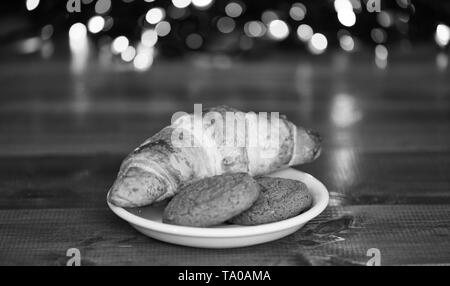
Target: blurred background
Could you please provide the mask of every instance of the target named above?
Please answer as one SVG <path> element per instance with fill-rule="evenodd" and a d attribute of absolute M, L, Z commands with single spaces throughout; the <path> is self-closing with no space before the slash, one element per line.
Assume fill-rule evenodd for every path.
<path fill-rule="evenodd" d="M 450 83 L 449 78 L 450 0 L 301 0 L 297 1 L 187 0 L 10 0 L 0 2 L 0 216 L 5 234 L 0 264 L 65 264 L 64 251 L 70 247 L 82 247 L 83 259 L 92 264 L 248 264 L 252 265 L 295 264 L 312 263 L 298 256 L 307 250 L 328 263 L 331 254 L 343 265 L 349 261 L 367 261 L 366 250 L 378 246 L 383 252 L 383 264 L 449 263 L 448 225 L 450 194 Z M 139 236 L 107 210 L 105 196 L 125 155 L 146 139 L 170 123 L 171 116 L 178 111 L 192 112 L 195 102 L 207 107 L 225 104 L 244 110 L 281 112 L 295 123 L 318 131 L 324 138 L 322 156 L 313 163 L 295 167 L 315 176 L 327 186 L 331 198 L 329 208 L 317 221 L 337 218 L 330 240 L 311 238 L 300 232 L 290 238 L 258 247 L 218 252 L 179 248 Z M 360 219 L 367 228 L 351 227 Z"/>
<path fill-rule="evenodd" d="M 1 4 L 1 21 L 0 40 L 2 44 L 2 57 L 39 55 L 43 59 L 55 59 L 70 56 L 78 58 L 79 65 L 83 55 L 110 67 L 126 69 L 148 70 L 155 61 L 163 59 L 178 59 L 196 54 L 215 56 L 212 64 L 224 68 L 234 59 L 258 60 L 287 51 L 304 56 L 325 54 L 341 50 L 350 53 L 369 51 L 373 53 L 376 59 L 375 64 L 382 69 L 386 66 L 385 62 L 390 52 L 411 53 L 413 49 L 427 45 L 434 45 L 436 53 L 441 53 L 437 61 L 440 68 L 444 68 L 446 59 L 445 48 L 448 44 L 450 3 L 444 0 L 425 1 L 395 0 L 333 0 L 311 1 L 272 1 L 178 0 L 169 1 L 155 0 L 70 0 L 66 1 L 32 0 L 6 1 Z"/>
<path fill-rule="evenodd" d="M 401 128 L 415 128 L 427 122 L 412 123 L 421 117 L 417 114 L 406 120 L 402 113 L 412 114 L 425 105 L 436 109 L 432 116 L 442 116 L 432 122 L 448 122 L 447 84 L 450 2 L 421 0 L 334 0 L 312 1 L 156 0 L 72 0 L 68 1 L 20 0 L 0 3 L 0 114 L 1 152 L 5 154 L 72 152 L 124 152 L 169 123 L 170 115 L 179 110 L 192 112 L 194 102 L 207 106 L 224 104 L 255 111 L 279 111 L 285 113 L 295 121 L 337 136 L 329 136 L 328 145 L 339 146 L 350 144 L 367 148 L 383 148 L 389 141 L 391 124 L 374 132 L 378 119 L 405 124 Z M 403 129 L 405 148 L 416 146 L 422 135 Z M 364 122 L 367 133 L 351 132 Z M 427 130 L 449 127 L 435 124 Z"/>

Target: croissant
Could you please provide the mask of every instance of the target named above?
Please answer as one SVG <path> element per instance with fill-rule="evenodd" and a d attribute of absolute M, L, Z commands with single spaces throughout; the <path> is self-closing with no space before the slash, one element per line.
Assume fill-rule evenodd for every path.
<path fill-rule="evenodd" d="M 220 106 L 208 109 L 206 113 L 183 114 L 172 120 L 172 124 L 148 139 L 126 157 L 122 163 L 117 177 L 108 194 L 108 200 L 115 205 L 123 207 L 134 207 L 143 206 L 158 202 L 175 195 L 181 185 L 203 178 L 228 173 L 246 172 L 253 176 L 266 174 L 285 167 L 304 163 L 312 161 L 319 156 L 321 148 L 321 137 L 316 133 L 295 125 L 284 116 L 274 116 L 278 113 L 264 114 L 259 116 L 252 112 L 245 113 L 227 106 Z"/>

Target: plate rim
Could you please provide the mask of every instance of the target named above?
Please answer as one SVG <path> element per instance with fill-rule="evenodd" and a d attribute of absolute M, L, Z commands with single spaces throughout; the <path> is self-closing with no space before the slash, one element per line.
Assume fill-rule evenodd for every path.
<path fill-rule="evenodd" d="M 312 207 L 306 211 L 298 215 L 291 218 L 276 222 L 252 226 L 239 226 L 231 228 L 217 228 L 211 227 L 207 228 L 183 226 L 173 225 L 146 219 L 134 214 L 123 208 L 113 205 L 107 200 L 108 207 L 118 216 L 122 219 L 131 224 L 142 228 L 161 233 L 197 237 L 214 237 L 219 238 L 253 236 L 277 232 L 301 225 L 311 220 L 323 212 L 328 205 L 329 199 L 329 194 L 324 184 L 310 174 L 291 168 L 288 168 L 274 172 L 269 176 L 274 176 L 281 172 L 291 172 L 300 173 L 308 178 L 319 187 L 314 191 L 320 200 L 314 201 Z"/>

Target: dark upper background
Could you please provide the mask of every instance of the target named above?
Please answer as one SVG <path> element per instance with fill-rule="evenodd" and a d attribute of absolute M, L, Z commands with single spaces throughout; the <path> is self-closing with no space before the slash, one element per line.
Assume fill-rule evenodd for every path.
<path fill-rule="evenodd" d="M 70 27 L 77 22 L 87 25 L 91 18 L 100 15 L 105 23 L 94 25 L 99 28 L 93 33 L 88 33 L 88 38 L 96 50 L 109 44 L 115 38 L 122 35 L 130 39 L 130 45 L 137 47 L 144 30 L 153 29 L 160 20 L 164 22 L 157 30 L 161 34 L 155 47 L 161 57 L 174 57 L 186 55 L 191 51 L 222 53 L 243 58 L 264 57 L 274 52 L 289 50 L 299 54 L 307 54 L 307 40 L 301 42 L 297 34 L 298 25 L 307 24 L 316 32 L 324 34 L 329 42 L 329 49 L 337 49 L 344 35 L 350 35 L 355 42 L 356 50 L 371 49 L 377 44 L 384 44 L 390 48 L 405 47 L 418 44 L 428 44 L 432 42 L 438 24 L 449 25 L 450 3 L 444 0 L 427 1 L 423 0 L 391 0 L 349 0 L 335 1 L 331 0 L 315 1 L 251 1 L 197 0 L 192 2 L 188 0 L 162 1 L 128 0 L 74 0 L 80 3 L 80 12 L 67 13 L 66 1 L 34 0 L 24 1 L 3 1 L 0 5 L 0 39 L 2 46 L 2 57 L 10 57 L 10 54 L 31 54 L 40 50 L 46 58 L 67 52 L 67 38 Z M 248 30 L 258 30 L 257 25 L 253 23 L 253 29 L 249 28 L 251 21 L 262 21 L 266 29 L 275 18 L 285 22 L 291 32 L 281 41 L 271 40 L 271 29 L 266 33 L 259 34 Z M 158 10 L 146 18 L 147 12 L 152 8 L 158 8 L 164 15 L 162 19 L 158 19 Z M 167 26 L 168 21 L 171 31 L 166 36 Z M 195 35 L 191 41 L 187 40 L 190 35 Z M 338 9 L 343 16 L 338 18 Z M 149 22 L 152 15 L 156 18 Z"/>
<path fill-rule="evenodd" d="M 67 13 L 65 1 L 11 1 L 0 2 L 0 264 L 65 264 L 67 248 L 76 247 L 81 250 L 84 264 L 248 264 L 252 265 L 365 264 L 367 248 L 377 247 L 382 251 L 382 264 L 437 264 L 450 262 L 450 148 L 450 89 L 448 56 L 450 1 L 380 0 L 380 12 L 367 12 L 366 1 L 214 1 L 205 8 L 198 7 L 209 1 L 199 0 L 182 9 L 189 1 L 100 0 L 82 1 L 81 13 Z M 170 122 L 171 114 L 180 110 L 192 112 L 194 102 L 209 106 L 223 104 L 254 111 L 279 111 L 297 123 L 319 131 L 324 137 L 324 151 L 317 161 L 297 168 L 313 174 L 327 186 L 331 197 L 329 209 L 302 230 L 276 242 L 235 250 L 203 250 L 179 247 L 148 239 L 137 233 L 110 212 L 105 205 L 105 195 L 125 154 Z"/>
<path fill-rule="evenodd" d="M 420 116 L 412 116 L 416 109 L 431 105 L 435 108 L 432 116 L 442 116 L 446 120 L 434 119 L 427 131 L 449 127 L 438 123 L 447 122 L 447 103 L 445 79 L 448 72 L 448 54 L 450 3 L 446 1 L 407 0 L 379 1 L 342 0 L 334 1 L 243 1 L 177 0 L 172 1 L 116 0 L 79 0 L 81 12 L 68 13 L 65 1 L 2 1 L 0 9 L 0 81 L 2 86 L 0 100 L 2 154 L 73 152 L 126 152 L 143 139 L 168 124 L 171 114 L 179 110 L 192 111 L 194 102 L 206 105 L 227 104 L 246 109 L 284 112 L 295 121 L 318 129 L 328 137 L 324 144 L 341 147 L 343 142 L 365 148 L 382 148 L 389 143 L 392 125 L 384 127 L 370 126 L 378 119 L 400 124 L 402 128 L 414 129 L 425 123 Z M 426 139 L 405 130 L 405 149 Z M 358 137 L 345 139 L 342 135 L 363 127 L 371 132 L 357 132 Z M 406 120 L 400 110 L 391 111 L 399 105 L 413 118 Z M 428 144 L 440 144 L 438 139 Z M 328 134 L 339 134 L 336 138 Z"/>

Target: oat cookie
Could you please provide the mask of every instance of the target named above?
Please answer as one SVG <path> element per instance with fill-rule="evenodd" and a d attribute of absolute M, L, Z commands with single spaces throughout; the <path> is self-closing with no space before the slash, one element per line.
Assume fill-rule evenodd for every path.
<path fill-rule="evenodd" d="M 306 185 L 300 181 L 287 179 L 266 177 L 260 177 L 256 179 L 260 186 L 260 195 L 259 197 L 252 207 L 240 214 L 230 220 L 231 223 L 243 225 L 256 225 L 274 222 L 286 219 L 297 215 L 311 206 L 312 202 L 312 197 L 308 190 Z"/>
<path fill-rule="evenodd" d="M 222 223 L 244 211 L 251 207 L 257 199 L 259 195 L 259 185 L 251 176 L 246 173 L 235 173 L 215 176 L 196 181 L 190 184 L 183 186 L 179 193 L 170 201 L 163 214 L 163 222 L 171 224 L 189 226 L 204 227 L 216 225 Z"/>

